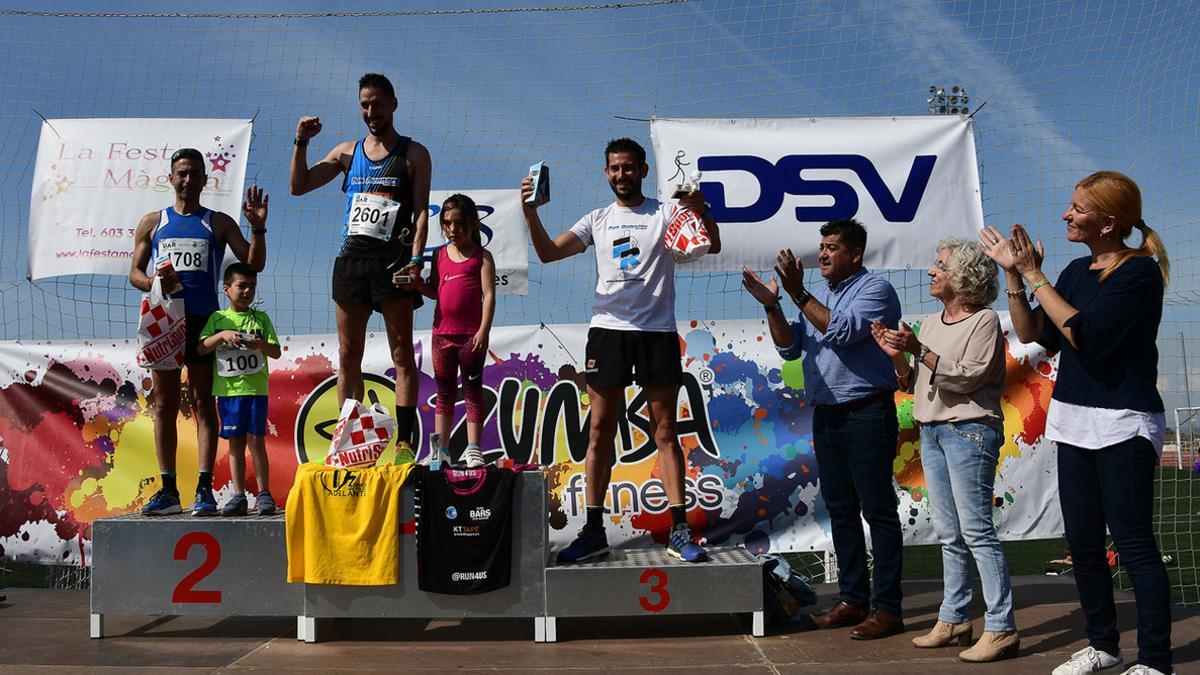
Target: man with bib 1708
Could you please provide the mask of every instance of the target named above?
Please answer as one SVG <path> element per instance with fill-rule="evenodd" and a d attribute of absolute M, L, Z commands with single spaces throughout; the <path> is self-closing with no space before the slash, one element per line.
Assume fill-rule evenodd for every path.
<path fill-rule="evenodd" d="M 368 73 L 359 79 L 359 104 L 369 134 L 363 139 L 339 143 L 321 160 L 309 168 L 306 156 L 307 144 L 323 128 L 319 117 L 305 116 L 298 121 L 290 170 L 290 189 L 292 195 L 303 195 L 343 175 L 342 189 L 346 196 L 343 240 L 333 268 L 332 295 L 335 302 L 339 345 L 337 387 L 339 405 L 347 399 L 363 400 L 364 390 L 362 367 L 367 325 L 373 311 L 381 312 L 396 374 L 397 455 L 402 459 L 411 457 L 416 428 L 417 372 L 413 350 L 413 313 L 423 302 L 413 283 L 423 269 L 432 163 L 427 148 L 394 130 L 393 119 L 398 102 L 391 82 L 382 74 Z"/>
<path fill-rule="evenodd" d="M 208 179 L 204 156 L 196 149 L 184 147 L 171 156 L 169 180 L 176 194 L 173 206 L 144 215 L 137 225 L 129 279 L 132 286 L 148 293 L 156 275 L 161 276 L 164 290 L 184 299 L 186 334 L 184 361 L 187 371 L 193 417 L 197 428 L 199 475 L 192 516 L 216 516 L 218 507 L 212 489 L 212 474 L 217 448 L 217 414 L 213 395 L 213 355 L 200 355 L 197 348 L 201 332 L 209 316 L 219 309 L 217 291 L 226 245 L 237 259 L 248 264 L 257 272 L 264 268 L 267 256 L 265 239 L 268 198 L 259 187 L 248 188 L 242 212 L 251 226 L 252 236 L 248 242 L 233 217 L 201 206 L 200 197 Z M 144 515 L 168 515 L 182 512 L 176 480 L 177 418 L 181 402 L 181 369 L 151 371 L 155 445 L 162 485 L 142 509 Z M 158 261 L 169 257 L 171 266 L 159 270 Z"/>

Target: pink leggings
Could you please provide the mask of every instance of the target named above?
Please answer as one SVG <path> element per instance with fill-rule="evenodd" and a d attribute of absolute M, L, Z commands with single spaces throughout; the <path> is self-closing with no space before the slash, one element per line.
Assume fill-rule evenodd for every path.
<path fill-rule="evenodd" d="M 452 418 L 454 405 L 457 399 L 458 372 L 461 368 L 463 396 L 466 404 L 466 420 L 472 423 L 480 422 L 483 409 L 482 373 L 487 350 L 473 350 L 471 344 L 472 335 L 462 334 L 444 335 L 435 333 L 432 337 L 432 354 L 437 393 L 436 414 Z"/>

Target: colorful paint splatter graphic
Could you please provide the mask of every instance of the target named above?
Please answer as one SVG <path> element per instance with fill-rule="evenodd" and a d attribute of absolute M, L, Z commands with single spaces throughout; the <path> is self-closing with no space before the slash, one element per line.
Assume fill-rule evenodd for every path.
<path fill-rule="evenodd" d="M 0 556 L 49 563 L 85 564 L 90 556 L 90 524 L 94 519 L 137 510 L 158 487 L 151 410 L 154 395 L 146 371 L 134 366 L 132 342 L 102 343 L 0 343 Z M 803 404 L 803 379 L 797 363 L 782 363 L 767 338 L 761 320 L 684 324 L 680 333 L 686 378 L 679 397 L 679 437 L 689 461 L 687 477 L 689 520 L 711 545 L 743 543 L 757 551 L 821 550 L 830 547 L 828 514 L 820 497 L 819 470 L 812 450 L 811 409 Z M 547 466 L 552 541 L 565 544 L 582 522 L 589 406 L 580 368 L 571 355 L 583 353 L 586 325 L 543 327 L 504 327 L 494 330 L 484 380 L 488 410 L 483 447 L 489 460 L 504 457 Z M 1062 527 L 1055 496 L 1053 455 L 1042 435 L 1056 364 L 1040 352 L 1009 340 L 1007 392 L 1004 399 L 1006 439 L 996 480 L 996 519 L 1004 538 L 1057 537 Z M 298 461 L 323 461 L 337 413 L 333 336 L 286 337 L 283 358 L 272 362 L 267 444 L 271 462 L 271 491 L 279 498 L 287 494 Z M 607 501 L 610 541 L 631 547 L 664 541 L 670 521 L 645 402 L 639 390 L 629 388 L 618 427 L 617 457 Z M 910 398 L 896 397 L 901 433 L 894 469 L 906 542 L 934 542 Z M 392 407 L 393 376 L 383 335 L 372 335 L 364 362 L 368 399 Z M 195 488 L 197 466 L 194 422 L 182 412 L 179 421 L 178 471 L 181 493 L 188 496 Z M 417 333 L 423 438 L 432 429 L 434 384 L 424 349 L 429 335 Z M 232 496 L 227 452 L 222 441 L 214 474 L 219 503 Z M 466 447 L 465 427 L 457 427 L 451 437 L 452 455 Z"/>

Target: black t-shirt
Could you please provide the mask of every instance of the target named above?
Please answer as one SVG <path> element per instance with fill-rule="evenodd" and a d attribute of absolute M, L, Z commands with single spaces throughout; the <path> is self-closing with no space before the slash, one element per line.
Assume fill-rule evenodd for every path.
<path fill-rule="evenodd" d="M 423 467 L 419 469 L 417 485 L 418 525 L 418 586 L 422 591 L 453 594 L 477 594 L 506 587 L 510 581 L 512 550 L 512 500 L 515 472 L 489 466 L 482 469 L 450 469 L 431 471 Z"/>
<path fill-rule="evenodd" d="M 1160 268 L 1153 258 L 1141 256 L 1129 259 L 1103 282 L 1098 281 L 1102 270 L 1090 270 L 1091 260 L 1091 256 L 1074 259 L 1064 270 L 1055 285 L 1057 292 L 1078 312 L 1064 323 L 1071 329 L 1078 347 L 1072 347 L 1049 318 L 1045 318 L 1039 343 L 1051 352 L 1060 351 L 1059 371 L 1052 397 L 1062 402 L 1089 407 L 1162 413 L 1164 407 L 1157 385 L 1158 354 L 1156 340 L 1162 313 L 1164 285 Z"/>

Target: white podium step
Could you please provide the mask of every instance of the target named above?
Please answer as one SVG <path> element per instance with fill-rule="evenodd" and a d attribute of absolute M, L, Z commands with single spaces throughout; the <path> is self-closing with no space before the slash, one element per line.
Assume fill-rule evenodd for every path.
<path fill-rule="evenodd" d="M 556 641 L 556 617 L 752 612 L 755 635 L 761 635 L 762 577 L 756 558 L 744 549 L 711 549 L 709 563 L 687 564 L 668 556 L 663 548 L 613 551 L 606 559 L 567 566 L 550 564 L 545 478 L 541 472 L 520 473 L 514 493 L 513 554 L 511 585 L 493 592 L 469 596 L 426 593 L 416 588 L 416 536 L 401 536 L 401 582 L 391 586 L 341 586 L 287 583 L 284 517 L 193 518 L 189 515 L 154 517 L 131 515 L 96 520 L 93 524 L 93 546 L 90 631 L 93 638 L 103 637 L 104 614 L 297 616 L 297 638 L 310 643 L 318 640 L 318 619 L 338 617 L 476 618 L 488 617 L 533 618 L 536 642 Z M 401 522 L 413 520 L 412 486 L 404 487 L 401 502 Z"/>
<path fill-rule="evenodd" d="M 751 613 L 755 635 L 762 635 L 762 571 L 755 556 L 742 548 L 709 548 L 709 561 L 701 563 L 687 563 L 670 556 L 663 547 L 651 549 L 616 549 L 604 558 L 572 564 L 553 564 L 546 569 L 546 614 L 551 625 L 556 617 L 577 617 L 733 613 Z"/>

